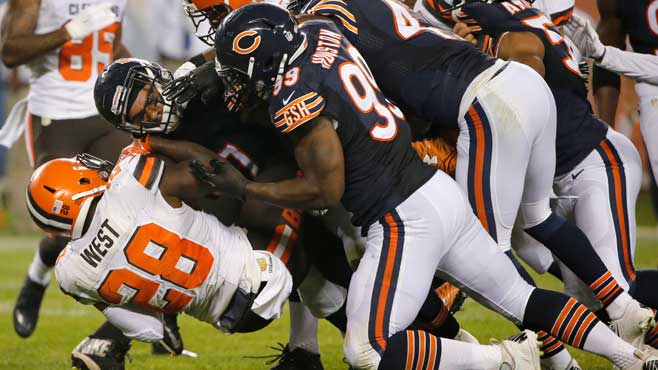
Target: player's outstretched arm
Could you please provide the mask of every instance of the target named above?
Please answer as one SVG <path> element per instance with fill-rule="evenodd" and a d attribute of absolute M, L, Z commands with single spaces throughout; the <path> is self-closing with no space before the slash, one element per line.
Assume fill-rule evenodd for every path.
<path fill-rule="evenodd" d="M 593 83 L 593 91 L 597 107 L 597 113 L 602 120 L 614 127 L 620 88 L 620 79 L 618 75 L 613 72 L 608 71 L 601 67 L 595 66 L 593 70 L 592 85 Z M 626 35 L 623 33 L 622 22 L 617 13 L 617 0 L 597 0 L 598 9 L 601 17 L 597 29 L 601 42 L 606 45 L 610 45 L 622 49 L 624 48 Z"/>
<path fill-rule="evenodd" d="M 344 191 L 344 160 L 342 146 L 332 124 L 331 119 L 325 116 L 320 116 L 300 127 L 293 132 L 291 137 L 295 143 L 295 157 L 298 165 L 303 172 L 302 176 L 282 181 L 265 183 L 251 182 L 246 184 L 245 192 L 247 196 L 279 205 L 284 207 L 299 208 L 308 210 L 329 208 L 339 203 Z"/>

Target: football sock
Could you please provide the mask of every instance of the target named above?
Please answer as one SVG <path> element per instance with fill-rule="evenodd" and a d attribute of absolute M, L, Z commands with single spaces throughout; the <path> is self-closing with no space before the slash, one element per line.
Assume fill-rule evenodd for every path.
<path fill-rule="evenodd" d="M 288 347 L 291 351 L 297 348 L 301 348 L 312 353 L 319 354 L 319 346 L 317 337 L 318 327 L 318 319 L 313 316 L 308 308 L 302 302 L 297 302 L 289 301 L 290 315 L 291 313 L 290 324 L 290 331 Z"/>
<path fill-rule="evenodd" d="M 631 284 L 631 288 L 629 290 L 629 294 L 637 301 L 646 306 L 654 309 L 658 309 L 658 290 L 655 288 L 658 287 L 658 270 L 642 270 L 640 271 L 636 271 L 636 280 Z"/>
<path fill-rule="evenodd" d="M 618 367 L 625 368 L 637 360 L 634 355 L 635 348 L 621 339 L 597 319 L 595 315 L 584 306 L 572 298 L 560 293 L 536 288 L 532 293 L 527 304 L 523 324 L 529 329 L 547 331 L 560 340 L 573 346 L 602 356 L 613 362 Z"/>
<path fill-rule="evenodd" d="M 658 188 L 655 177 L 653 175 L 653 171 L 649 171 L 650 175 L 650 191 L 652 203 L 653 205 L 654 212 L 658 217 Z"/>
<path fill-rule="evenodd" d="M 562 276 L 560 267 L 558 262 L 556 261 L 555 261 L 549 266 L 548 271 L 549 273 L 555 277 L 560 280 L 562 280 Z"/>
<path fill-rule="evenodd" d="M 130 339 L 124 335 L 121 331 L 112 325 L 109 321 L 105 321 L 91 336 L 95 338 L 104 339 L 110 339 L 122 344 L 128 344 L 130 341 Z"/>
<path fill-rule="evenodd" d="M 60 252 L 64 249 L 70 240 L 69 238 L 58 236 L 44 236 L 40 241 L 38 249 L 42 261 L 46 266 L 53 267 L 55 264 Z"/>
<path fill-rule="evenodd" d="M 613 320 L 621 317 L 630 298 L 618 284 L 595 251 L 586 236 L 579 228 L 557 215 L 551 214 L 547 220 L 526 230 L 532 237 L 539 241 L 552 251 L 558 259 L 562 262 L 584 282 L 591 287 L 598 299 L 599 298 Z"/>
<path fill-rule="evenodd" d="M 27 274 L 30 279 L 31 280 L 43 286 L 48 286 L 50 279 L 50 273 L 51 267 L 46 265 L 42 260 L 39 252 L 37 251 L 34 255 L 33 260 L 29 267 Z"/>
<path fill-rule="evenodd" d="M 346 331 L 347 320 L 346 313 L 346 307 L 347 299 L 339 310 L 325 317 L 325 319 L 335 326 L 343 335 Z"/>
<path fill-rule="evenodd" d="M 426 370 L 462 370 L 471 369 L 498 370 L 501 364 L 502 356 L 500 348 L 496 346 L 485 346 L 467 343 L 446 339 L 442 339 L 423 331 L 413 330 L 408 330 L 397 333 L 388 339 L 386 349 L 382 355 L 378 370 L 398 370 L 403 369 Z"/>

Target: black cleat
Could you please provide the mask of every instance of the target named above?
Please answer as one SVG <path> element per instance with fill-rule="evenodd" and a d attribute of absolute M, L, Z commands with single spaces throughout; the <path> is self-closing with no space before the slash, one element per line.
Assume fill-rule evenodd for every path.
<path fill-rule="evenodd" d="M 46 288 L 46 286 L 43 286 L 33 281 L 27 276 L 26 277 L 15 304 L 13 312 L 13 323 L 15 332 L 22 338 L 26 338 L 32 335 L 36 327 L 38 319 L 39 311 Z"/>
<path fill-rule="evenodd" d="M 320 359 L 320 355 L 308 351 L 301 348 L 290 351 L 287 345 L 285 347 L 280 343 L 281 348 L 271 347 L 275 349 L 281 350 L 281 354 L 277 355 L 274 359 L 268 362 L 268 365 L 278 361 L 278 364 L 269 370 L 324 370 L 323 366 Z"/>
<path fill-rule="evenodd" d="M 106 339 L 96 338 L 89 336 L 82 340 L 76 347 L 71 354 L 72 362 L 72 368 L 80 370 L 125 370 L 125 361 L 126 355 L 130 347 L 130 343 L 120 343 L 111 339 Z"/>
<path fill-rule="evenodd" d="M 183 341 L 177 321 L 177 314 L 164 314 L 164 336 L 163 341 L 157 343 L 153 343 L 152 348 L 152 354 L 157 355 L 165 354 L 168 355 L 180 355 L 184 348 Z"/>

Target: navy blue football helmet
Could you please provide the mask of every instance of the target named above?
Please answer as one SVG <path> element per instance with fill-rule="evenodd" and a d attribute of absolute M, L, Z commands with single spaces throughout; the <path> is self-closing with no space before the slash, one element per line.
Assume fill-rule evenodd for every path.
<path fill-rule="evenodd" d="M 238 95 L 243 101 L 250 96 L 255 95 L 264 100 L 269 99 L 275 82 L 284 71 L 286 66 L 298 58 L 306 49 L 307 44 L 305 35 L 299 28 L 297 23 L 286 9 L 276 5 L 265 3 L 255 3 L 246 5 L 230 13 L 220 25 L 217 31 L 215 44 L 216 56 L 216 70 L 225 85 L 227 93 Z"/>
<path fill-rule="evenodd" d="M 168 100 L 163 94 L 166 85 L 173 80 L 172 74 L 166 69 L 158 64 L 135 58 L 121 58 L 107 66 L 96 80 L 94 91 L 94 97 L 97 110 L 102 117 L 119 129 L 140 135 L 147 134 L 169 133 L 174 131 L 179 125 L 182 107 L 173 101 Z M 146 87 L 148 87 L 146 99 L 140 113 L 133 117 L 129 117 L 129 112 L 138 95 Z M 160 120 L 155 121 L 148 121 L 145 117 L 145 109 L 154 104 L 162 108 Z"/>

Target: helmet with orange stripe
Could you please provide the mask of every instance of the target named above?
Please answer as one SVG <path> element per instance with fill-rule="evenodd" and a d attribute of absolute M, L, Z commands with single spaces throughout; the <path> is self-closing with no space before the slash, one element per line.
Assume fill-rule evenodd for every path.
<path fill-rule="evenodd" d="M 183 3 L 185 11 L 192 21 L 196 30 L 196 36 L 205 43 L 210 46 L 214 46 L 214 37 L 216 30 L 223 19 L 229 12 L 249 3 L 255 2 L 255 0 L 184 0 Z"/>
<path fill-rule="evenodd" d="M 62 158 L 52 160 L 40 166 L 33 174 L 29 181 L 26 194 L 27 206 L 30 214 L 35 223 L 45 231 L 57 235 L 78 238 L 82 235 L 85 228 L 85 221 L 95 199 L 105 191 L 108 179 L 113 167 L 112 163 L 87 154 L 83 154 L 72 158 Z"/>

